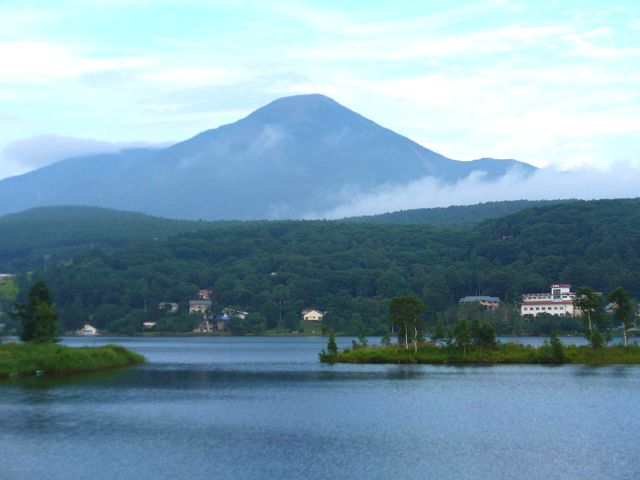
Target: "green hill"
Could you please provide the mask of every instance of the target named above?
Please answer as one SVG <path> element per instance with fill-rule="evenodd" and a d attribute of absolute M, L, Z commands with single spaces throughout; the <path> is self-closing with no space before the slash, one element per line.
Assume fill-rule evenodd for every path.
<path fill-rule="evenodd" d="M 363 223 L 402 224 L 424 224 L 454 227 L 468 227 L 476 225 L 486 220 L 498 218 L 530 208 L 571 202 L 575 200 L 517 200 L 513 201 L 501 201 L 480 203 L 475 205 L 440 207 L 442 208 L 426 208 L 405 210 L 375 215 L 346 218 L 344 221 Z"/>
<path fill-rule="evenodd" d="M 41 267 L 45 262 L 68 258 L 77 247 L 99 246 L 104 247 L 120 247 L 132 242 L 165 239 L 176 234 L 184 232 L 229 225 L 234 222 L 212 222 L 173 220 L 149 216 L 144 214 L 93 207 L 75 206 L 60 206 L 35 208 L 23 212 L 0 217 L 0 271 L 11 272 L 21 271 Z"/>
<path fill-rule="evenodd" d="M 17 272 L 40 268 L 46 263 L 54 262 L 71 257 L 76 249 L 89 247 L 118 248 L 134 242 L 166 239 L 181 233 L 201 230 L 222 228 L 243 224 L 247 225 L 261 222 L 215 221 L 195 221 L 160 218 L 139 213 L 84 206 L 59 206 L 37 208 L 0 217 L 0 272 Z M 451 227 L 469 227 L 488 219 L 499 217 L 531 207 L 549 205 L 566 201 L 521 201 L 490 202 L 476 205 L 409 210 L 367 217 L 357 217 L 340 220 L 351 223 L 408 224 L 437 225 Z"/>
<path fill-rule="evenodd" d="M 179 302 L 183 311 L 200 288 L 213 288 L 214 309 L 232 306 L 251 312 L 253 320 L 267 329 L 280 325 L 296 326 L 301 309 L 312 306 L 327 312 L 326 323 L 339 331 L 356 330 L 360 324 L 371 331 L 381 331 L 386 321 L 387 299 L 411 292 L 425 301 L 432 315 L 456 304 L 460 297 L 472 294 L 493 295 L 511 303 L 527 291 L 546 291 L 552 282 L 588 285 L 604 293 L 622 285 L 635 296 L 640 296 L 640 199 L 581 201 L 529 209 L 484 223 L 467 230 L 441 228 L 428 225 L 390 225 L 319 221 L 263 222 L 185 233 L 163 240 L 138 242 L 110 250 L 100 246 L 75 250 L 71 261 L 49 264 L 42 273 L 50 286 L 66 328 L 74 328 L 91 316 L 98 327 L 139 329 L 143 320 L 160 318 L 157 302 Z"/>

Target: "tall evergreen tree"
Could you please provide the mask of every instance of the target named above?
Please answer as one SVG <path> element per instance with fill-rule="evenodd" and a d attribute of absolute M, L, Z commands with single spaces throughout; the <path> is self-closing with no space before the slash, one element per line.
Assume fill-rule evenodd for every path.
<path fill-rule="evenodd" d="M 20 328 L 20 340 L 27 342 L 51 342 L 55 341 L 58 333 L 56 308 L 53 303 L 48 289 L 43 280 L 38 280 L 31 287 L 27 295 L 27 302 L 23 304 L 16 304 L 13 316 L 20 319 L 21 323 Z"/>

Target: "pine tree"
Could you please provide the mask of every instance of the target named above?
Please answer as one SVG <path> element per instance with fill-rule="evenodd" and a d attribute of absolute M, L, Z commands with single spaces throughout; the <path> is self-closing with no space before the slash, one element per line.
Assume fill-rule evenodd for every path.
<path fill-rule="evenodd" d="M 21 322 L 20 329 L 20 340 L 27 342 L 52 342 L 56 340 L 58 330 L 57 323 L 57 313 L 46 284 L 42 280 L 38 280 L 31 287 L 27 295 L 27 302 L 23 304 L 16 304 L 15 309 L 11 316 L 19 318 Z"/>

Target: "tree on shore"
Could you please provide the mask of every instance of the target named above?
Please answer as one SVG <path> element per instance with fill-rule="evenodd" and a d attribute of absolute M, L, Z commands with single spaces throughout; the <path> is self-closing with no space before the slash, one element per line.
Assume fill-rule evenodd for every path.
<path fill-rule="evenodd" d="M 410 295 L 408 296 L 392 298 L 389 302 L 389 317 L 391 325 L 398 325 L 398 337 L 399 343 L 404 338 L 405 349 L 409 349 L 409 331 L 412 325 L 411 339 L 414 346 L 414 352 L 417 352 L 417 343 L 422 334 L 421 330 L 422 324 L 420 316 L 426 309 L 426 305 L 414 296 Z"/>
<path fill-rule="evenodd" d="M 564 346 L 560 340 L 557 334 L 555 329 L 553 329 L 550 335 L 550 339 L 549 344 L 550 348 L 551 360 L 554 363 L 561 364 L 565 362 L 566 358 Z"/>
<path fill-rule="evenodd" d="M 589 287 L 581 287 L 577 289 L 574 304 L 575 307 L 580 310 L 583 321 L 587 330 L 587 338 L 593 345 L 593 334 L 594 334 L 592 322 L 592 318 L 596 311 L 602 304 L 601 295 L 595 292 Z"/>
<path fill-rule="evenodd" d="M 623 338 L 624 346 L 628 346 L 627 331 L 632 325 L 634 312 L 634 305 L 630 296 L 624 288 L 619 287 L 608 296 L 608 301 L 613 304 L 614 317 L 620 322 L 623 330 Z"/>
<path fill-rule="evenodd" d="M 20 340 L 27 342 L 52 342 L 56 340 L 58 331 L 57 322 L 57 313 L 48 289 L 43 280 L 38 280 L 33 284 L 28 292 L 26 303 L 16 303 L 14 311 L 10 314 L 20 320 Z"/>
<path fill-rule="evenodd" d="M 327 350 L 330 355 L 334 355 L 338 353 L 338 349 L 335 337 L 335 336 L 332 331 L 329 336 L 327 348 Z"/>
<path fill-rule="evenodd" d="M 446 330 L 445 329 L 444 322 L 440 319 L 439 319 L 434 328 L 432 332 L 431 339 L 434 343 L 438 343 L 437 342 L 445 339 L 447 334 Z"/>
<path fill-rule="evenodd" d="M 463 350 L 463 354 L 466 356 L 467 348 L 471 346 L 471 335 L 468 323 L 467 323 L 466 319 L 461 319 L 456 325 L 453 330 L 454 341 L 457 348 L 461 348 Z"/>

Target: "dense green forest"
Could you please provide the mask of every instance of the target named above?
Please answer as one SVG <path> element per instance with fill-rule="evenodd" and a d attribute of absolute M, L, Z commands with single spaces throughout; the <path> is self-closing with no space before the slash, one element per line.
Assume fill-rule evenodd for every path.
<path fill-rule="evenodd" d="M 441 207 L 443 208 L 424 208 L 398 211 L 376 215 L 352 217 L 343 220 L 363 223 L 400 224 L 425 224 L 452 227 L 470 227 L 490 219 L 494 219 L 518 212 L 524 209 L 571 202 L 575 200 L 517 200 L 515 201 L 500 201 L 480 203 L 475 205 Z"/>
<path fill-rule="evenodd" d="M 559 282 L 590 286 L 605 293 L 623 285 L 634 297 L 640 296 L 640 199 L 623 200 L 580 201 L 534 208 L 483 223 L 471 229 L 448 229 L 426 225 L 396 225 L 319 221 L 260 222 L 184 233 L 162 240 L 133 242 L 117 249 L 98 246 L 77 248 L 65 262 L 52 262 L 32 275 L 42 276 L 50 287 L 65 329 L 72 329 L 90 320 L 95 326 L 113 331 L 139 331 L 144 320 L 155 320 L 166 330 L 190 330 L 195 320 L 186 315 L 166 315 L 157 308 L 158 302 L 178 302 L 183 313 L 200 288 L 213 289 L 213 312 L 230 306 L 251 312 L 246 325 L 236 325 L 238 331 L 260 332 L 272 328 L 299 329 L 300 310 L 311 306 L 327 312 L 324 324 L 337 331 L 379 333 L 386 332 L 388 298 L 412 293 L 428 306 L 428 319 L 456 317 L 450 312 L 461 296 L 477 294 L 498 296 L 509 304 L 517 300 L 522 293 L 548 290 L 549 284 Z M 498 333 L 531 332 L 532 327 L 507 305 L 493 315 Z M 551 323 L 543 319 L 536 322 L 535 328 Z"/>
<path fill-rule="evenodd" d="M 165 239 L 181 233 L 207 229 L 214 229 L 249 223 L 265 223 L 261 222 L 204 221 L 171 220 L 137 213 L 94 207 L 72 206 L 34 208 L 20 213 L 0 217 L 0 272 L 19 272 L 42 267 L 46 263 L 66 259 L 79 247 L 96 246 L 118 248 L 136 241 Z M 363 223 L 422 224 L 456 227 L 468 227 L 489 219 L 504 216 L 530 207 L 569 201 L 519 201 L 490 202 L 477 205 L 442 208 L 429 208 L 403 211 L 368 217 L 356 217 L 342 221 Z"/>
<path fill-rule="evenodd" d="M 85 246 L 120 247 L 134 241 L 165 239 L 178 233 L 229 226 L 239 222 L 213 222 L 174 220 L 155 217 L 133 212 L 120 211 L 95 207 L 73 206 L 61 206 L 59 207 L 42 207 L 0 217 L 0 272 L 17 272 L 41 267 L 47 262 L 67 258 L 75 248 Z"/>

